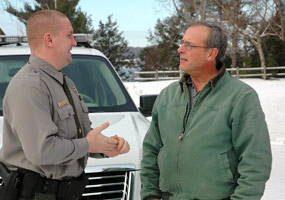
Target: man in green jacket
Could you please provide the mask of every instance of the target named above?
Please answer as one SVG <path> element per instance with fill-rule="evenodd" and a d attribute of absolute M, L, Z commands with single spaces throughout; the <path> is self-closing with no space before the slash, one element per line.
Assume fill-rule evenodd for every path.
<path fill-rule="evenodd" d="M 183 78 L 178 82 L 174 82 L 164 89 L 157 98 L 152 113 L 152 121 L 143 143 L 143 155 L 141 177 L 142 186 L 141 195 L 142 199 L 187 200 L 191 199 L 202 200 L 240 199 L 251 200 L 261 199 L 264 192 L 266 182 L 270 175 L 272 159 L 268 130 L 258 96 L 252 88 L 244 83 L 232 77 L 225 69 L 222 62 L 227 46 L 227 37 L 221 27 L 214 23 L 203 21 L 191 23 L 184 36 L 178 49 L 180 56 L 180 69 L 185 72 Z"/>

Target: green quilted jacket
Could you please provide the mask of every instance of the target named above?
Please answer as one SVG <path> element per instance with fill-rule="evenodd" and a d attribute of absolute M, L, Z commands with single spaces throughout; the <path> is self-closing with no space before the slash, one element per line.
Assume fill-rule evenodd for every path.
<path fill-rule="evenodd" d="M 164 89 L 157 98 L 153 109 L 151 125 L 144 139 L 141 178 L 142 186 L 141 199 L 152 199 L 152 197 L 161 197 L 164 192 L 171 193 L 170 200 L 211 199 L 221 199 L 229 197 L 233 199 L 257 200 L 262 197 L 266 183 L 270 175 L 272 159 L 269 135 L 263 112 L 256 92 L 248 85 L 234 78 L 223 69 L 215 78 L 208 82 L 201 91 L 191 110 L 189 104 L 190 96 L 185 79 L 173 83 Z"/>

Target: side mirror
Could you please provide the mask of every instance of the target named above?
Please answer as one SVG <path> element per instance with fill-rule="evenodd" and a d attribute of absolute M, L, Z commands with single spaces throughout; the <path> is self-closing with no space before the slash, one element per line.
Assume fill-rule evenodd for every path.
<path fill-rule="evenodd" d="M 146 117 L 152 116 L 151 115 L 152 109 L 157 96 L 159 95 L 141 95 L 140 98 L 140 104 L 139 111 Z"/>

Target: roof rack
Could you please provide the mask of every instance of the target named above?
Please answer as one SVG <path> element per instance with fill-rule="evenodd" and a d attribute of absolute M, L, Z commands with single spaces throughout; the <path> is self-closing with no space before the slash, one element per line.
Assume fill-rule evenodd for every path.
<path fill-rule="evenodd" d="M 94 39 L 93 40 L 94 35 L 92 34 L 73 34 L 74 37 L 77 43 L 77 46 L 84 46 L 89 48 L 91 47 L 91 43 L 92 43 Z"/>
<path fill-rule="evenodd" d="M 14 44 L 21 45 L 21 43 L 28 43 L 27 36 L 18 36 L 4 35 L 0 35 L 0 46 L 3 45 Z M 79 46 L 80 45 L 85 45 L 90 46 L 90 45 L 93 40 L 93 34 L 73 34 L 75 39 Z"/>
<path fill-rule="evenodd" d="M 25 36 L 12 36 L 0 35 L 0 45 L 15 44 L 20 45 L 22 43 L 27 43 L 27 37 Z"/>

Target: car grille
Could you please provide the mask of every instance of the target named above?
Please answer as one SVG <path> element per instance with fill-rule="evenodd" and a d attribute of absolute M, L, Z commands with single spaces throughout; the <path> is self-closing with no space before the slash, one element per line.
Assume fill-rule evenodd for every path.
<path fill-rule="evenodd" d="M 108 200 L 130 200 L 132 195 L 132 191 L 131 188 L 133 184 L 134 175 L 134 171 L 118 169 L 111 169 L 107 170 L 109 171 L 97 172 L 86 172 L 89 176 L 89 182 L 85 189 L 83 196 L 81 199 L 84 200 L 103 200 L 101 199 Z"/>

